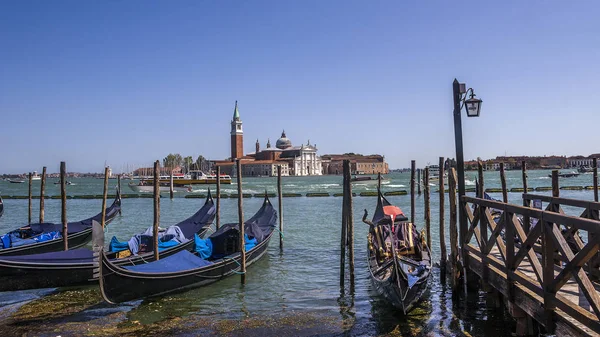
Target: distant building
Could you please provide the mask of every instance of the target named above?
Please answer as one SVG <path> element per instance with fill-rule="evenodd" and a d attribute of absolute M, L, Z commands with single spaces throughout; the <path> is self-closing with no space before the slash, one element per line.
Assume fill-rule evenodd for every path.
<path fill-rule="evenodd" d="M 343 174 L 343 160 L 350 160 L 351 174 L 389 174 L 389 169 L 388 165 L 385 161 L 383 156 L 379 155 L 368 155 L 366 156 L 358 154 L 349 154 L 344 154 L 340 155 L 334 154 L 322 155 L 322 160 L 323 172 L 326 174 Z"/>
<path fill-rule="evenodd" d="M 317 154 L 318 149 L 316 145 L 311 145 L 309 140 L 306 145 L 293 146 L 291 140 L 287 138 L 284 130 L 273 149 L 269 139 L 266 145 L 266 149 L 262 150 L 258 138 L 255 144 L 255 152 L 243 155 L 243 134 L 242 123 L 236 102 L 233 117 L 231 123 L 231 156 L 229 160 L 215 160 L 211 161 L 211 167 L 215 170 L 217 166 L 221 168 L 221 172 L 235 176 L 234 160 L 239 159 L 241 163 L 243 176 L 277 176 L 277 166 L 281 165 L 282 169 L 282 175 L 305 176 L 322 175 L 322 168 L 321 159 Z"/>
<path fill-rule="evenodd" d="M 567 158 L 568 167 L 573 168 L 578 168 L 582 166 L 592 167 L 593 165 L 593 158 L 595 158 L 600 159 L 600 153 L 596 154 L 593 154 L 587 157 L 579 155 L 580 156 L 572 156 Z"/>

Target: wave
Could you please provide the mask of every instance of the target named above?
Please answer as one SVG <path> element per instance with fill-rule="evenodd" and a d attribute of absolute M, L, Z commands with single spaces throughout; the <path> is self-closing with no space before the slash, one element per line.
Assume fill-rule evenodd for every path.
<path fill-rule="evenodd" d="M 465 179 L 465 185 L 472 186 L 476 185 L 475 184 L 475 181 L 473 180 Z"/>
<path fill-rule="evenodd" d="M 388 187 L 406 187 L 405 185 L 401 184 L 390 184 L 392 185 L 388 185 Z M 434 186 L 436 185 L 431 185 Z"/>
<path fill-rule="evenodd" d="M 551 177 L 543 176 L 541 177 L 539 177 L 535 179 L 540 179 L 544 180 L 551 179 Z"/>

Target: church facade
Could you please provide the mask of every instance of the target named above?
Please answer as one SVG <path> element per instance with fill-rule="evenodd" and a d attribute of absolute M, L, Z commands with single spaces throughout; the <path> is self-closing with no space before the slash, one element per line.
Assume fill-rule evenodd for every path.
<path fill-rule="evenodd" d="M 213 168 L 220 167 L 222 173 L 226 173 L 233 176 L 236 175 L 235 163 L 236 159 L 241 161 L 243 176 L 277 176 L 277 167 L 281 165 L 282 176 L 314 176 L 323 174 L 321 158 L 318 156 L 316 144 L 311 145 L 309 140 L 306 145 L 294 146 L 283 130 L 280 138 L 276 142 L 275 147 L 271 147 L 270 139 L 267 141 L 266 148 L 261 150 L 260 142 L 257 140 L 255 146 L 255 152 L 244 155 L 243 150 L 243 131 L 242 124 L 236 100 L 233 117 L 231 123 L 231 156 L 229 160 L 212 161 Z"/>

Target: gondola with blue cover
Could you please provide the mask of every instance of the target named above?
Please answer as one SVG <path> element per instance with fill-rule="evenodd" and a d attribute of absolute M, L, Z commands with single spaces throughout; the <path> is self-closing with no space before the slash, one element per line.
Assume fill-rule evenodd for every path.
<path fill-rule="evenodd" d="M 0 291 L 8 291 L 52 287 L 61 287 L 85 284 L 97 280 L 93 275 L 94 259 L 92 250 L 85 248 L 72 250 L 21 256 L 0 257 Z M 195 236 L 203 237 L 209 229 L 216 214 L 213 199 L 209 193 L 203 206 L 192 216 L 168 228 L 176 228 L 186 239 L 176 244 L 166 245 L 164 249 L 159 246 L 159 257 L 164 258 L 176 254 L 181 251 L 194 249 Z M 132 265 L 154 261 L 154 255 L 152 251 L 138 252 L 134 255 L 127 254 L 123 255 L 124 250 L 107 252 L 107 255 L 113 264 L 121 266 Z M 166 242 L 176 242 L 176 240 L 166 238 Z M 169 234 L 161 236 L 165 238 Z M 141 236 L 137 234 L 134 238 Z"/>
<path fill-rule="evenodd" d="M 10 256 L 36 254 L 59 251 L 64 250 L 64 245 L 62 235 L 62 223 L 36 223 L 18 228 L 6 234 L 0 236 L 0 256 Z M 92 239 L 92 221 L 100 222 L 102 214 L 100 213 L 90 218 L 75 222 L 68 223 L 68 245 L 69 249 L 74 249 L 82 247 Z M 111 206 L 107 207 L 105 222 L 109 223 L 121 212 L 121 196 L 119 190 L 117 190 L 116 196 Z"/>
<path fill-rule="evenodd" d="M 368 262 L 371 280 L 377 292 L 394 306 L 402 310 L 404 314 L 408 313 L 419 300 L 427 289 L 431 273 L 432 263 L 430 250 L 427 246 L 423 234 L 418 232 L 415 225 L 411 223 L 399 208 L 390 204 L 379 190 L 377 207 L 371 221 L 367 221 L 367 209 L 362 220 L 369 225 L 368 240 Z"/>
<path fill-rule="evenodd" d="M 217 281 L 237 272 L 240 267 L 241 255 L 239 250 L 241 237 L 238 222 L 224 225 L 206 239 L 195 238 L 196 249 L 193 253 L 186 251 L 181 251 L 169 257 L 154 262 L 132 266 L 119 266 L 114 264 L 104 252 L 100 252 L 99 265 L 99 277 L 102 296 L 108 303 L 117 303 L 168 294 L 206 285 Z M 266 195 L 262 206 L 254 216 L 244 223 L 245 233 L 246 265 L 250 265 L 262 257 L 266 251 L 277 221 L 277 213 Z"/>

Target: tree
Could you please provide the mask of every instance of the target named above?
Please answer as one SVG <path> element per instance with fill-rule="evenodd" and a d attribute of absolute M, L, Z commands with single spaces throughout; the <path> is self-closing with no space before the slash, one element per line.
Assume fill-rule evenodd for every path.
<path fill-rule="evenodd" d="M 208 160 L 201 155 L 199 155 L 195 163 L 195 165 L 197 168 L 198 169 L 206 172 L 209 168 L 209 164 Z"/>
<path fill-rule="evenodd" d="M 194 163 L 193 158 L 192 156 L 188 156 L 183 159 L 183 165 L 186 173 L 190 171 L 192 168 Z"/>
<path fill-rule="evenodd" d="M 166 156 L 163 160 L 163 167 L 174 169 L 175 167 L 182 166 L 183 164 L 183 158 L 180 154 L 176 153 L 178 154 L 170 154 Z"/>

